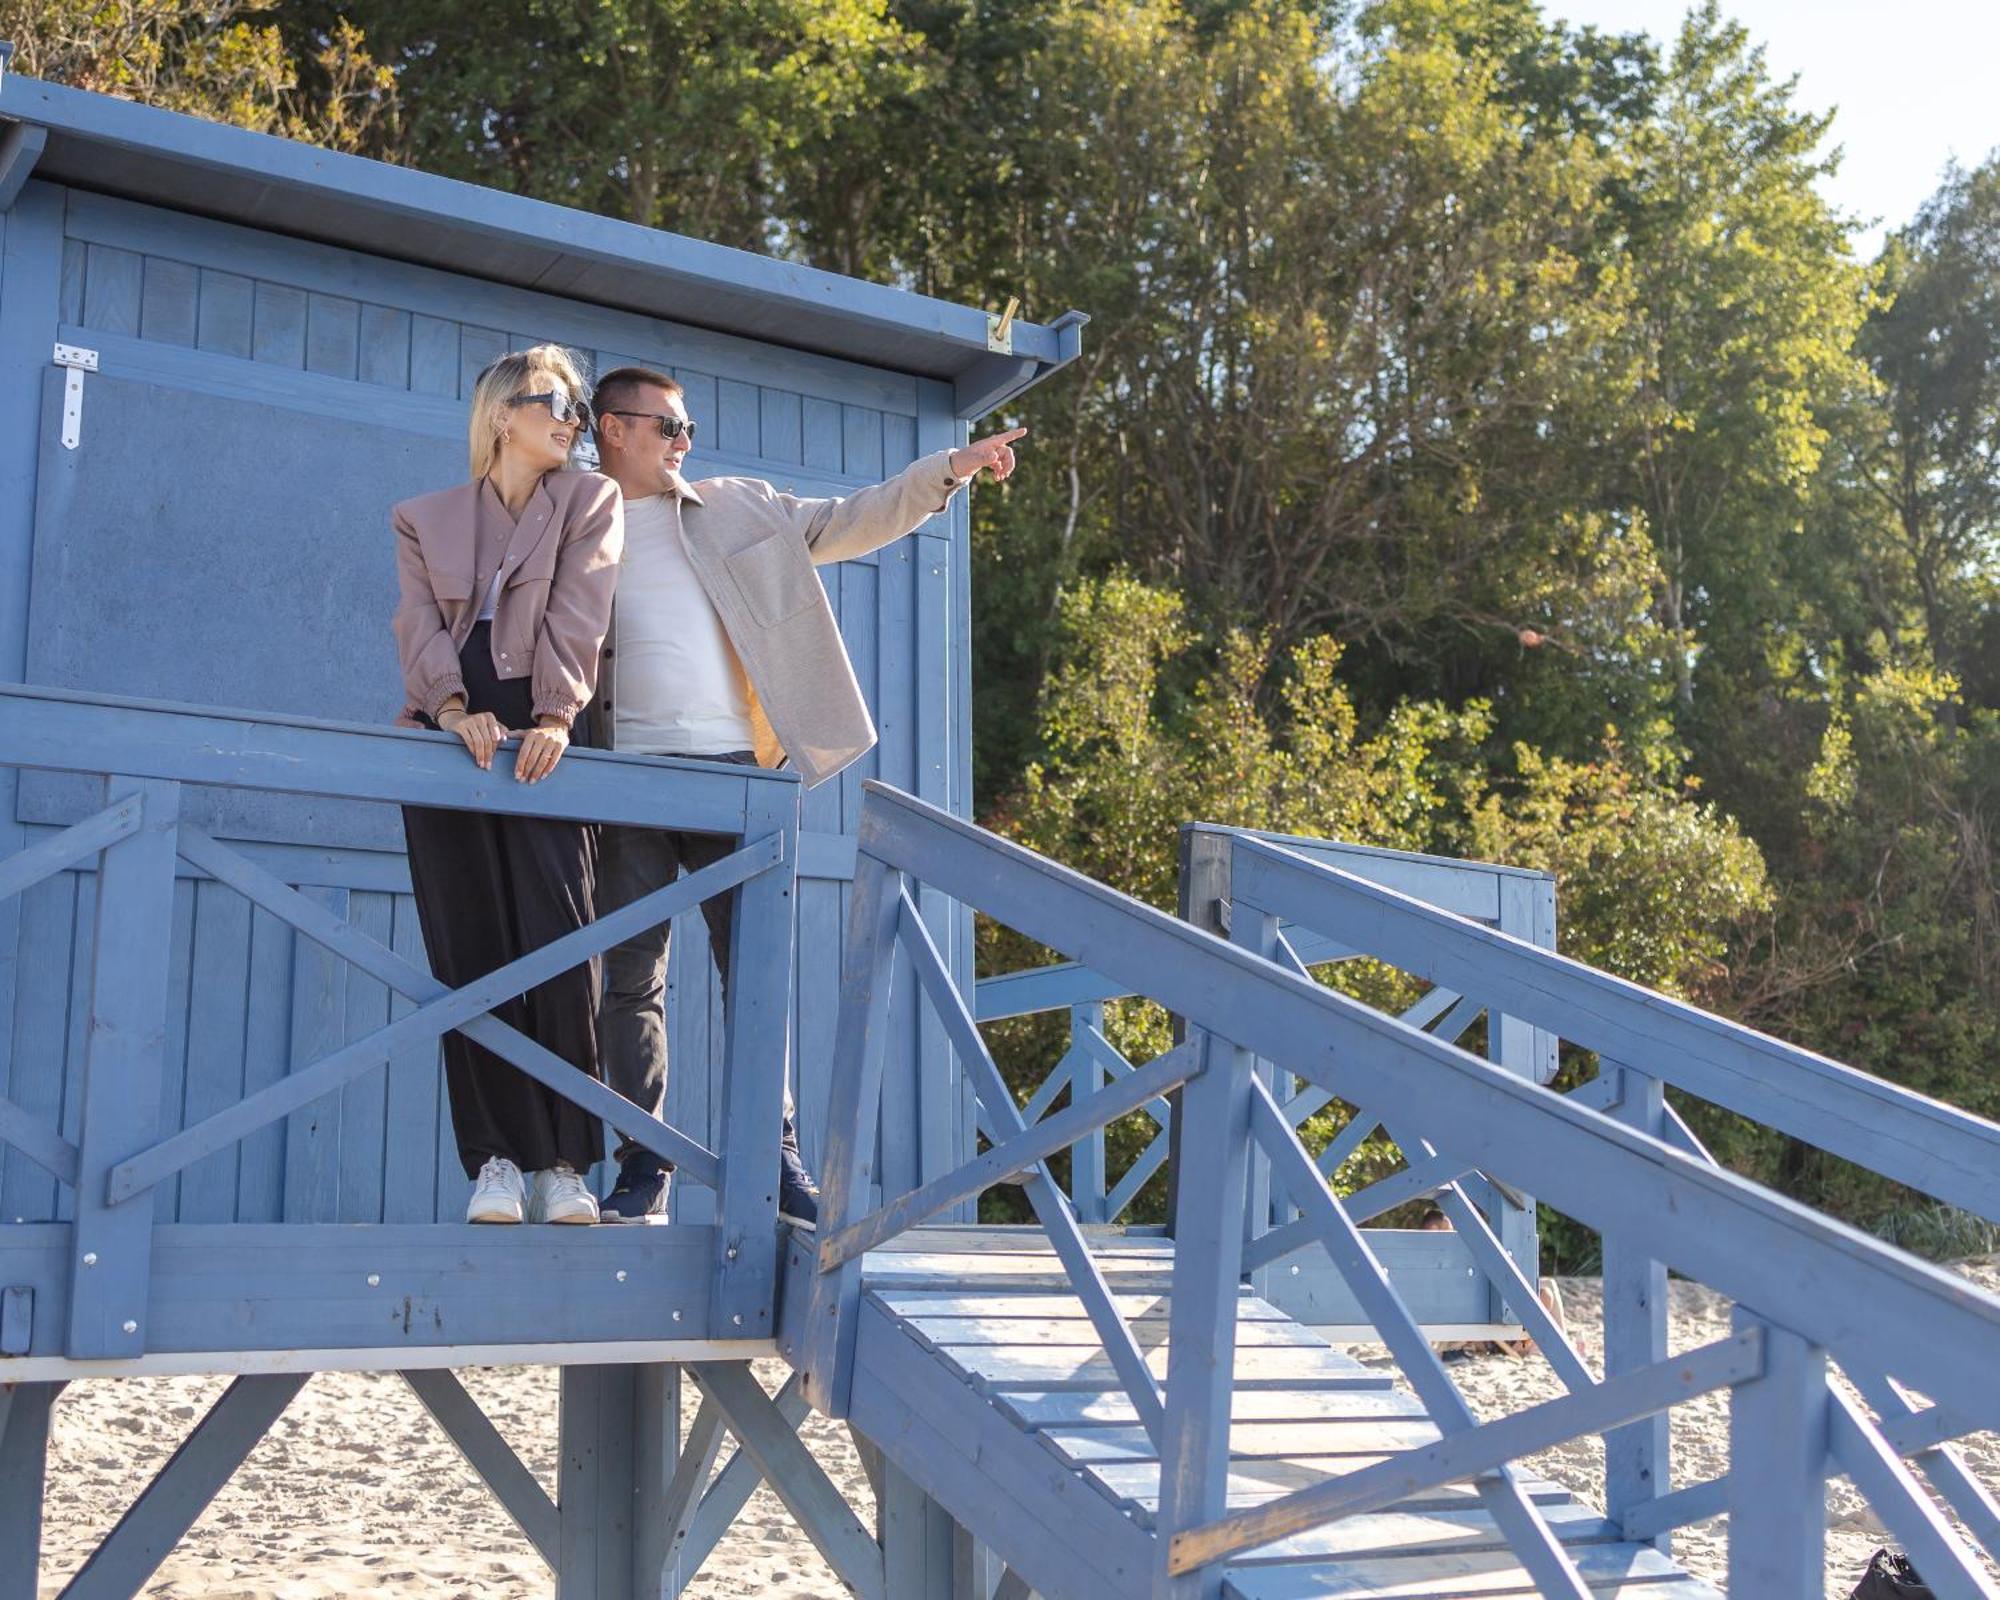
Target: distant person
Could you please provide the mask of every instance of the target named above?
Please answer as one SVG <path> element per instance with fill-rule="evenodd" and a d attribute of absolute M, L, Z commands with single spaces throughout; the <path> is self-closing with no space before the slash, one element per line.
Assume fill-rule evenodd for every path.
<path fill-rule="evenodd" d="M 522 784 L 546 780 L 571 742 L 572 723 L 594 696 L 625 529 L 618 487 L 597 473 L 566 470 L 572 450 L 590 426 L 584 381 L 565 349 L 545 344 L 496 359 L 476 380 L 470 416 L 470 481 L 399 503 L 393 510 L 401 598 L 393 621 L 411 717 L 457 736 L 483 770 L 502 744 L 519 737 L 513 775 Z M 436 977 L 456 989 L 595 919 L 596 830 L 576 822 L 409 806 L 403 809 L 409 864 L 426 951 Z M 465 1218 L 473 1223 L 594 1223 L 598 1206 L 582 1177 L 604 1153 L 601 1121 L 455 1030 L 444 1035 L 445 1076 L 460 1160 L 475 1185 Z M 495 1008 L 498 1017 L 585 1073 L 600 1078 L 596 1030 L 601 964 L 594 958 Z"/>
<path fill-rule="evenodd" d="M 721 477 L 690 483 L 682 472 L 695 432 L 678 382 L 647 367 L 622 367 L 601 377 L 593 399 L 602 467 L 623 493 L 627 535 L 596 717 L 606 743 L 619 750 L 772 767 L 788 761 L 809 787 L 825 781 L 871 749 L 877 736 L 815 566 L 864 555 L 910 533 L 983 468 L 1002 480 L 1012 473 L 1018 429 L 925 457 L 886 482 L 843 498 L 794 497 L 757 478 Z M 601 1047 L 611 1088 L 657 1115 L 662 1105 L 668 1069 L 665 996 L 670 926 L 665 923 L 608 951 Z M 732 841 L 712 835 L 605 826 L 601 900 L 608 912 L 730 853 Z M 606 1218 L 638 1219 L 664 1212 L 670 1169 L 659 1157 L 624 1139 L 615 1187 L 602 1203 Z M 795 1124 L 788 1108 L 781 1135 L 780 1210 L 795 1221 L 817 1222 L 818 1189 L 800 1159 Z M 704 903 L 711 950 L 726 993 L 734 894 Z"/>

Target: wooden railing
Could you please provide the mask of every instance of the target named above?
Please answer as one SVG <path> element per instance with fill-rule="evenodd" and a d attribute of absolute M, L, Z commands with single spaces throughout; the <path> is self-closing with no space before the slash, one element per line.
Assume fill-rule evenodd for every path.
<path fill-rule="evenodd" d="M 74 1191 L 73 1220 L 64 1231 L 68 1286 L 65 1355 L 84 1360 L 145 1354 L 154 1240 L 153 1193 L 164 1180 L 454 1028 L 672 1162 L 683 1176 L 718 1191 L 706 1326 L 661 1330 L 661 1337 L 770 1337 L 777 1270 L 775 1191 L 790 991 L 797 779 L 752 768 L 654 761 L 577 750 L 545 783 L 518 785 L 506 756 L 481 773 L 447 735 L 101 698 L 35 688 L 0 687 L 0 765 L 98 777 L 103 808 L 0 859 L 0 899 L 64 870 L 95 870 L 95 937 L 85 1004 L 87 1037 L 74 1136 L 0 1096 L 0 1137 Z M 455 990 L 188 818 L 183 789 L 194 785 L 711 832 L 737 838 L 733 854 Z M 271 917 L 412 1003 L 414 1008 L 162 1139 L 157 1126 L 168 1036 L 169 955 L 177 861 L 234 890 Z M 501 1020 L 496 1007 L 613 945 L 723 892 L 739 895 L 728 1022 L 728 1102 L 715 1148 L 624 1099 Z M 204 1230 L 218 1252 L 250 1225 L 216 1224 Z M 564 1322 L 569 1329 L 588 1327 L 588 1303 Z M 225 1320 L 212 1349 L 234 1349 Z"/>
<path fill-rule="evenodd" d="M 1254 838 L 1232 842 L 1230 940 L 1210 935 L 890 789 L 870 784 L 863 814 L 836 1052 L 819 1269 L 798 1355 L 812 1400 L 835 1416 L 846 1411 L 864 1252 L 1000 1181 L 1020 1181 L 1161 1460 L 1157 1593 L 1212 1597 L 1230 1558 L 1442 1483 L 1470 1480 L 1542 1594 L 1586 1600 L 1586 1583 L 1528 1494 L 1511 1463 L 1568 1439 L 1604 1436 L 1628 1533 L 1649 1538 L 1686 1519 L 1729 1512 L 1732 1591 L 1751 1600 L 1822 1593 L 1825 1477 L 1849 1475 L 1941 1596 L 1993 1596 L 1991 1582 L 1903 1462 L 1911 1456 L 1986 1538 L 1992 1503 L 1953 1474 L 1944 1441 L 1999 1425 L 2000 1298 L 1716 1167 L 1650 1128 L 1551 1091 L 1313 982 L 1281 930 L 1294 923 L 1567 1036 L 1616 1046 L 1620 1072 L 1668 1078 L 1670 1058 L 1692 1055 L 1716 1097 L 1730 1049 L 1746 1084 L 1769 1067 L 1784 1093 L 1804 1096 L 1829 1140 L 1828 1105 L 1868 1094 L 1860 1076 L 1779 1045 Z M 1445 1436 L 1442 1441 L 1244 1511 L 1226 1506 L 1231 1383 L 1253 1151 L 1299 1211 L 1299 1230 L 1326 1251 Z M 1260 1069 L 1272 1062 L 1388 1128 L 1532 1329 L 1571 1392 L 1564 1398 L 1481 1424 L 1453 1385 L 1348 1206 L 1333 1195 Z M 1009 1093 L 910 900 L 910 879 L 964 902 L 1187 1021 L 1177 1049 L 1034 1123 Z M 1184 1103 L 1166 1383 L 1157 1384 L 1091 1257 L 1074 1208 L 1045 1174 L 1049 1156 L 1175 1085 Z M 1655 1327 L 1616 1326 L 1607 1373 L 1595 1375 L 1551 1319 L 1463 1186 L 1475 1176 L 1523 1189 L 1602 1234 L 1610 1286 L 1641 1284 L 1662 1302 L 1668 1266 L 1737 1302 L 1732 1336 L 1671 1358 Z M 973 1076 L 990 1149 L 953 1173 L 868 1212 L 887 999 L 899 949 Z M 1731 1402 L 1731 1471 L 1716 1483 L 1668 1495 L 1659 1440 L 1671 1406 L 1725 1387 Z M 1953 1200 L 1979 1200 L 1973 1152 L 1999 1148 L 1991 1125 L 1892 1096 L 1913 1159 L 1931 1126 Z M 1874 1416 L 1827 1383 L 1831 1359 L 1861 1383 Z M 1620 1107 L 1658 1105 L 1658 1093 L 1625 1076 Z"/>

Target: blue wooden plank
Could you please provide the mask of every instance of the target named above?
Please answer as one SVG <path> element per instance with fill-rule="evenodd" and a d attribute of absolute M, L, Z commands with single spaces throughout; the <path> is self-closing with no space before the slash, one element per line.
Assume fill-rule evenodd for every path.
<path fill-rule="evenodd" d="M 307 315 L 307 296 L 302 291 L 285 285 L 261 281 L 256 284 L 254 298 L 252 357 L 258 362 L 288 368 L 303 368 L 305 359 Z"/>
<path fill-rule="evenodd" d="M 885 412 L 881 420 L 882 442 L 882 473 L 885 477 L 900 472 L 918 458 L 917 433 L 917 420 L 914 416 Z"/>
<path fill-rule="evenodd" d="M 83 318 L 85 325 L 97 331 L 137 334 L 140 328 L 143 257 L 134 252 L 107 246 L 90 245 L 87 257 Z"/>
<path fill-rule="evenodd" d="M 190 970 L 200 976 L 191 984 L 182 1116 L 175 1126 L 197 1121 L 240 1099 L 243 1095 L 252 909 L 237 893 L 210 881 L 191 886 L 195 903 Z M 216 1223 L 236 1220 L 239 1151 L 234 1144 L 191 1165 L 182 1176 L 178 1221 Z"/>
<path fill-rule="evenodd" d="M 785 848 L 785 869 L 761 873 L 739 889 L 732 924 L 731 982 L 727 999 L 727 1083 L 717 1215 L 725 1243 L 713 1294 L 716 1337 L 767 1337 L 775 1333 L 778 1141 L 782 1117 L 791 1006 L 792 961 L 770 959 L 770 952 L 794 949 L 797 793 L 778 791 L 761 796 L 766 803 L 746 818 L 744 844 L 768 838 Z"/>
<path fill-rule="evenodd" d="M 67 1020 L 58 1061 L 52 1069 L 60 1080 L 61 1108 L 60 1128 L 64 1138 L 75 1144 L 78 1139 L 83 1109 L 82 1085 L 89 1034 L 90 999 L 97 910 L 95 874 L 80 875 L 74 923 L 65 1016 Z M 56 1190 L 54 1215 L 61 1221 L 74 1220 L 76 1196 L 73 1185 Z"/>
<path fill-rule="evenodd" d="M 448 735 L 259 713 L 218 713 L 167 703 L 115 700 L 33 686 L 0 684 L 0 702 L 12 736 L 9 757 L 22 766 L 88 774 L 122 767 L 141 776 L 278 792 L 563 817 L 734 834 L 740 831 L 746 795 L 763 785 L 797 786 L 795 774 L 688 759 L 623 756 L 582 749 L 566 758 L 557 781 L 525 787 L 504 772 L 483 773 L 465 761 L 462 747 Z"/>
<path fill-rule="evenodd" d="M 759 392 L 756 385 L 725 377 L 718 382 L 714 448 L 734 454 L 756 457 L 763 454 L 760 437 Z"/>
<path fill-rule="evenodd" d="M 383 1206 L 387 1081 L 387 1059 L 345 1082 L 340 1092 L 339 1141 L 336 1163 L 336 1220 L 369 1224 L 384 1221 Z M 389 1024 L 389 989 L 376 977 L 356 971 L 348 979 L 343 1036 L 352 1042 Z M 350 895 L 348 920 L 357 933 L 388 947 L 392 939 L 392 897 L 371 893 Z"/>
<path fill-rule="evenodd" d="M 438 1130 L 442 1074 L 438 1047 L 427 1043 L 414 1045 L 391 1058 L 387 1070 L 382 1189 L 382 1220 L 396 1224 L 448 1220 L 437 1211 Z M 414 898 L 398 894 L 393 901 L 392 950 L 415 965 L 425 966 Z M 389 1020 L 409 1014 L 414 1004 L 404 996 L 391 995 Z"/>
<path fill-rule="evenodd" d="M 400 390 L 410 387 L 411 316 L 407 311 L 373 304 L 360 306 L 358 326 L 357 376 L 360 381 Z"/>
<path fill-rule="evenodd" d="M 248 995 L 245 1020 L 243 1090 L 246 1097 L 267 1087 L 285 1075 L 290 1057 L 293 963 L 292 935 L 289 928 L 267 911 L 254 911 L 246 980 Z M 265 1224 L 280 1221 L 283 1216 L 285 1127 L 274 1124 L 250 1134 L 236 1146 L 238 1178 L 235 1220 Z"/>
<path fill-rule="evenodd" d="M 539 1482 L 452 1373 L 441 1369 L 410 1369 L 401 1374 L 425 1408 L 548 1565 L 557 1565 L 560 1540 L 560 1512 Z"/>
<path fill-rule="evenodd" d="M 816 1171 L 825 1146 L 825 1112 L 839 1000 L 840 951 L 844 925 L 841 884 L 801 878 L 798 884 L 798 927 L 794 1067 L 796 1114 L 802 1148 L 809 1166 Z"/>
<path fill-rule="evenodd" d="M 188 1027 L 194 983 L 195 883 L 177 877 L 173 892 L 168 967 L 165 1042 L 160 1079 L 157 1129 L 162 1138 L 178 1128 L 184 1118 L 188 1060 Z M 178 1174 L 156 1192 L 154 1216 L 159 1221 L 180 1221 L 181 1180 Z M 87 1016 L 87 1000 L 73 1005 L 72 1018 Z M 77 1081 L 81 1083 L 80 1057 L 71 1070 Z"/>
<path fill-rule="evenodd" d="M 690 1367 L 704 1393 L 715 1400 L 746 1454 L 755 1462 L 770 1487 L 847 1587 L 865 1600 L 885 1600 L 882 1552 L 855 1518 L 846 1502 L 754 1377 L 747 1362 L 703 1362 Z"/>
<path fill-rule="evenodd" d="M 679 1541 L 678 1554 L 681 1581 L 690 1583 L 762 1482 L 762 1475 L 752 1458 L 738 1447 L 715 1475 L 697 1503 L 681 1507 L 679 1500 L 668 1500 L 664 1520 L 687 1526 Z M 720 1443 L 721 1411 L 706 1396 L 690 1434 L 690 1447 L 697 1452 L 693 1467 L 704 1453 L 712 1459 Z M 796 1373 L 787 1379 L 772 1400 L 787 1427 L 796 1428 L 810 1409 L 803 1395 L 803 1379 Z M 702 1414 L 712 1414 L 713 1437 L 704 1434 Z"/>
<path fill-rule="evenodd" d="M 337 1092 L 321 1095 L 291 1113 L 285 1123 L 283 1219 L 288 1223 L 332 1222 L 336 1214 L 340 1098 Z M 292 1002 L 289 1076 L 323 1058 L 342 1043 L 349 965 L 320 945 L 300 937 L 294 941 L 290 987 Z M 345 889 L 320 888 L 305 891 L 306 896 L 334 918 L 345 919 L 350 896 Z M 279 1083 L 264 1092 L 276 1092 Z"/>
<path fill-rule="evenodd" d="M 1621 1230 L 1607 1230 L 1602 1238 L 1604 1318 L 1604 1368 L 1607 1378 L 1666 1359 L 1668 1347 L 1667 1267 Z M 1670 1428 L 1666 1416 L 1645 1419 L 1606 1436 L 1605 1512 L 1622 1523 L 1646 1502 L 1672 1489 Z M 1658 1139 L 1665 1131 L 1663 1087 L 1660 1081 L 1606 1061 L 1601 1062 L 1600 1072 L 1619 1074 L 1620 1101 L 1610 1113 L 1616 1120 Z M 1670 1553 L 1670 1540 L 1663 1533 L 1653 1543 L 1664 1554 Z"/>
<path fill-rule="evenodd" d="M 71 1283 L 66 1352 L 81 1358 L 136 1355 L 146 1349 L 153 1199 L 149 1194 L 114 1208 L 105 1197 L 110 1168 L 150 1138 L 156 1126 L 168 1006 L 167 926 L 174 902 L 174 859 L 179 793 L 177 785 L 119 778 L 106 781 L 106 803 L 138 792 L 146 810 L 141 831 L 107 849 L 98 873 L 88 1041 L 83 1073 L 76 1217 L 70 1236 Z"/>
<path fill-rule="evenodd" d="M 880 481 L 885 475 L 883 461 L 883 413 L 875 409 L 850 404 L 842 406 L 843 470 L 850 476 L 866 482 Z"/>
<path fill-rule="evenodd" d="M 74 937 L 80 874 L 65 873 L 31 887 L 23 896 L 16 1005 L 10 1020 L 13 1046 L 7 1092 L 9 1099 L 31 1117 L 61 1130 L 63 1117 L 65 1040 L 72 980 Z M 56 1216 L 56 1181 L 19 1151 L 0 1151 L 0 1222 L 45 1221 Z"/>
<path fill-rule="evenodd" d="M 334 377 L 352 379 L 357 373 L 360 306 L 349 298 L 314 294 L 309 297 L 305 362 L 307 370 Z"/>
<path fill-rule="evenodd" d="M 1997 1591 L 1974 1555 L 1967 1550 L 1936 1503 L 1883 1438 L 1874 1421 L 1843 1393 L 1831 1391 L 1828 1396 L 1827 1428 L 1830 1456 L 1846 1473 L 1915 1565 L 1934 1595 L 1955 1600 L 1992 1600 Z"/>
<path fill-rule="evenodd" d="M 803 463 L 804 453 L 801 396 L 793 391 L 763 386 L 759 391 L 760 415 L 760 453 L 770 461 L 791 464 Z"/>
<path fill-rule="evenodd" d="M 197 344 L 200 349 L 248 360 L 254 353 L 255 303 L 255 281 L 241 274 L 205 268 L 201 272 Z"/>
<path fill-rule="evenodd" d="M 889 1021 L 889 991 L 900 911 L 901 875 L 866 856 L 857 863 L 847 937 L 842 950 L 842 996 L 832 1063 L 820 1226 L 834 1232 L 856 1221 L 870 1208 Z M 853 1376 L 855 1323 L 861 1296 L 861 1264 L 851 1263 L 815 1277 L 806 1334 L 799 1339 L 796 1365 L 807 1375 L 806 1395 L 817 1408 L 836 1418 L 845 1415 Z"/>
<path fill-rule="evenodd" d="M 235 1379 L 74 1576 L 64 1592 L 74 1600 L 126 1600 L 140 1590 L 307 1381 L 307 1374 L 246 1375 Z"/>
<path fill-rule="evenodd" d="M 806 397 L 802 403 L 802 463 L 809 467 L 834 472 L 843 471 L 843 445 L 841 407 L 837 402 L 819 397 Z"/>
<path fill-rule="evenodd" d="M 410 388 L 414 393 L 452 397 L 457 397 L 459 374 L 459 327 L 456 322 L 439 316 L 412 314 L 410 333 Z"/>
<path fill-rule="evenodd" d="M 193 347 L 197 343 L 199 269 L 185 263 L 152 256 L 144 263 L 139 334 L 149 341 Z"/>
<path fill-rule="evenodd" d="M 1829 1442 L 1826 1352 L 1788 1330 L 1767 1324 L 1740 1306 L 1732 1313 L 1732 1325 L 1739 1333 L 1761 1329 L 1765 1347 L 1764 1375 L 1735 1388 L 1730 1404 L 1729 1589 L 1732 1594 L 1787 1600 L 1817 1600 L 1825 1581 L 1825 1479 Z"/>
<path fill-rule="evenodd" d="M 41 1575 L 42 1525 L 51 1412 L 62 1383 L 36 1383 L 14 1386 L 0 1405 L 0 1594 L 27 1597 L 39 1593 Z"/>
<path fill-rule="evenodd" d="M 85 241 L 66 237 L 62 242 L 59 287 L 59 321 L 80 325 L 83 319 L 84 291 L 88 247 Z"/>
<path fill-rule="evenodd" d="M 458 391 L 460 399 L 470 399 L 479 373 L 494 360 L 507 351 L 507 340 L 503 331 L 469 325 L 461 326 L 459 343 Z"/>

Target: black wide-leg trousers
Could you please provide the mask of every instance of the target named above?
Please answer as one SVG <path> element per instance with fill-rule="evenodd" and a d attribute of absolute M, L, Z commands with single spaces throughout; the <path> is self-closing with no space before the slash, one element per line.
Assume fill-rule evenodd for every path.
<path fill-rule="evenodd" d="M 427 954 L 435 977 L 452 988 L 461 987 L 594 919 L 598 841 L 595 826 L 557 820 L 418 807 L 402 808 L 413 889 Z M 446 1084 L 460 1160 L 469 1178 L 491 1157 L 504 1157 L 528 1173 L 565 1163 L 581 1174 L 603 1156 L 602 1122 L 455 1030 L 443 1036 Z M 595 957 L 497 1006 L 494 1015 L 593 1078 L 601 1078 L 596 1038 L 602 963 Z M 534 726 L 529 679 L 500 680 L 493 670 L 488 624 L 479 624 L 467 640 L 460 657 L 469 711 L 493 713 L 509 730 Z M 496 774 L 513 755 L 505 748 L 495 758 Z"/>

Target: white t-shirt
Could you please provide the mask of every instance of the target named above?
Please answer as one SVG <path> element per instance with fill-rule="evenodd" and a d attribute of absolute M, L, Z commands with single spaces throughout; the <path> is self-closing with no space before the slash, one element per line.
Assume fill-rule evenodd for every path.
<path fill-rule="evenodd" d="M 752 749 L 751 690 L 741 662 L 689 559 L 674 496 L 666 493 L 624 501 L 625 540 L 616 595 L 613 706 L 616 748 L 642 754 L 719 754 Z"/>

